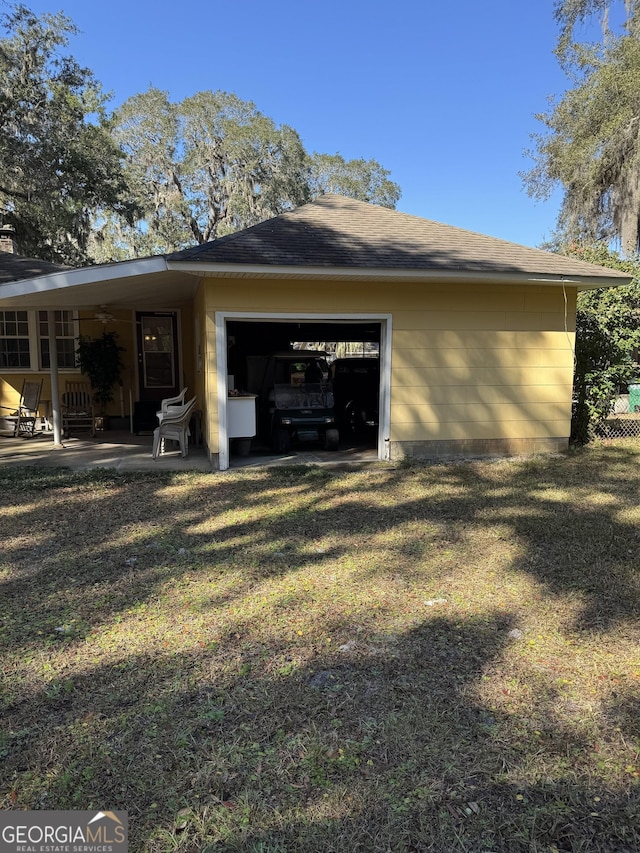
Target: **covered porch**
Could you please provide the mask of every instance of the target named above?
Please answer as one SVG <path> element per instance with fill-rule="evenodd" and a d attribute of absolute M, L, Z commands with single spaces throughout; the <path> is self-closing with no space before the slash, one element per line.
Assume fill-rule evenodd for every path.
<path fill-rule="evenodd" d="M 119 471 L 212 471 L 210 463 L 204 446 L 190 446 L 188 456 L 183 459 L 176 445 L 169 445 L 166 452 L 154 460 L 151 455 L 153 438 L 151 434 L 134 435 L 127 431 L 112 430 L 97 433 L 93 438 L 87 433 L 79 432 L 63 439 L 61 444 L 55 444 L 52 430 L 35 431 L 32 437 L 15 436 L 7 431 L 0 432 L 0 466 L 5 467 L 9 466 L 66 467 L 72 470 L 89 470 L 93 468 L 107 468 Z"/>

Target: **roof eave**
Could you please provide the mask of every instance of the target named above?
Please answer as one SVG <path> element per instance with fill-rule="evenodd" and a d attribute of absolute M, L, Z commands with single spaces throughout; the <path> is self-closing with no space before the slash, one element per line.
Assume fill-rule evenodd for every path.
<path fill-rule="evenodd" d="M 472 282 L 502 284 L 524 283 L 551 286 L 571 286 L 583 290 L 629 285 L 633 280 L 632 276 L 582 275 L 562 275 L 519 271 L 481 270 L 483 271 L 404 269 L 256 264 L 244 264 L 183 261 L 168 261 L 164 255 L 157 257 L 65 270 L 3 284 L 0 288 L 0 300 L 38 294 L 47 294 L 64 289 L 146 275 L 161 274 L 169 271 L 187 273 L 193 276 L 247 277 L 262 278 L 350 279 L 392 281 Z"/>
<path fill-rule="evenodd" d="M 628 276 L 599 276 L 565 275 L 517 271 L 498 271 L 401 269 L 379 268 L 309 266 L 221 263 L 201 261 L 167 261 L 167 269 L 206 276 L 273 278 L 304 278 L 331 279 L 356 278 L 362 280 L 398 280 L 497 283 L 524 283 L 557 286 L 575 286 L 580 290 L 629 285 L 634 278 Z"/>
<path fill-rule="evenodd" d="M 611 278 L 606 276 L 600 277 L 587 277 L 581 278 L 578 282 L 578 291 L 599 289 L 605 287 L 612 287 L 629 286 L 634 280 L 634 276 L 628 276 Z"/>
<path fill-rule="evenodd" d="M 141 275 L 159 273 L 167 271 L 167 264 L 164 256 L 139 260 L 125 261 L 76 269 L 70 269 L 5 283 L 0 289 L 0 298 L 18 297 L 39 292 L 43 294 L 62 289 Z"/>

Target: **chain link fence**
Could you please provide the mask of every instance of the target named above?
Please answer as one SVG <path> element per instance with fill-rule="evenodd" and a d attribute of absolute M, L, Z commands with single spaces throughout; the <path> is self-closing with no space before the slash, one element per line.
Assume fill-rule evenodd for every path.
<path fill-rule="evenodd" d="M 630 393 L 618 396 L 612 408 L 611 415 L 597 427 L 596 432 L 598 437 L 607 439 L 640 437 L 640 386 L 630 386 Z"/>

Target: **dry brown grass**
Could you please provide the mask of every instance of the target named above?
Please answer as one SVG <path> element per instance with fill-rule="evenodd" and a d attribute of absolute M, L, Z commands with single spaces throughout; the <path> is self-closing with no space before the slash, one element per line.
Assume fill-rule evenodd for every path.
<path fill-rule="evenodd" d="M 132 851 L 448 851 L 524 853 L 622 853 L 639 849 L 640 641 L 638 622 L 640 551 L 640 441 L 631 441 L 554 458 L 443 466 L 378 467 L 348 472 L 309 468 L 244 471 L 221 475 L 135 475 L 23 470 L 1 471 L 0 636 L 3 663 L 0 804 L 3 808 L 119 808 L 129 811 Z"/>

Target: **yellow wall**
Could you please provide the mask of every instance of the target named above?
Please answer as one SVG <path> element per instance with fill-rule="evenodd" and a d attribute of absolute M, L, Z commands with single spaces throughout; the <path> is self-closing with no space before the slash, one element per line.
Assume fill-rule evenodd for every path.
<path fill-rule="evenodd" d="M 180 330 L 181 354 L 182 386 L 186 386 L 189 390 L 188 399 L 192 396 L 197 393 L 197 387 L 198 381 L 196 373 L 195 324 L 195 314 L 193 306 L 182 306 L 178 311 Z M 194 389 L 192 394 L 190 389 Z"/>
<path fill-rule="evenodd" d="M 398 442 L 569 437 L 570 423 L 576 289 L 567 289 L 567 311 L 562 290 L 551 286 L 456 284 L 285 281 L 208 278 L 206 282 L 206 359 L 208 376 L 215 377 L 215 311 L 236 311 L 297 314 L 308 313 L 334 315 L 338 314 L 379 313 L 392 315 L 391 442 Z M 210 451 L 217 452 L 217 395 L 214 382 L 209 389 L 207 424 Z"/>
<path fill-rule="evenodd" d="M 425 306 L 415 304 L 415 310 L 394 310 L 391 403 L 392 441 L 491 439 L 523 439 L 569 437 L 570 427 L 576 292 L 569 293 L 565 328 L 564 296 L 560 289 L 541 287 L 487 288 L 482 292 L 461 292 L 453 306 L 442 292 L 425 294 Z"/>

